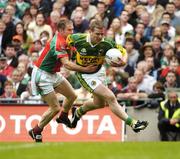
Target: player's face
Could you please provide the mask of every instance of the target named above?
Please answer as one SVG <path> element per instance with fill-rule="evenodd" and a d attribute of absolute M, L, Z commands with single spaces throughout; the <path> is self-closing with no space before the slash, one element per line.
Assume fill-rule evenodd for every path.
<path fill-rule="evenodd" d="M 64 32 L 65 38 L 70 34 L 74 33 L 73 32 L 73 28 L 74 30 L 73 24 L 68 24 L 65 29 Z"/>
<path fill-rule="evenodd" d="M 90 31 L 91 38 L 91 42 L 94 44 L 100 42 L 102 39 L 104 35 L 103 29 L 94 28 L 94 30 Z"/>

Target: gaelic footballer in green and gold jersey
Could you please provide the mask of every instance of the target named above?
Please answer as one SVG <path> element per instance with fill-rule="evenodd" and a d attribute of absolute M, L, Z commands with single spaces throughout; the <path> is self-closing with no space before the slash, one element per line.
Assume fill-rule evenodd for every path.
<path fill-rule="evenodd" d="M 107 84 L 106 79 L 106 72 L 105 67 L 102 66 L 104 61 L 105 55 L 108 50 L 112 48 L 116 48 L 119 49 L 123 57 L 127 57 L 127 54 L 125 50 L 122 46 L 118 45 L 114 42 L 105 38 L 104 37 L 103 26 L 102 22 L 96 19 L 92 19 L 90 23 L 89 28 L 89 34 L 79 34 L 69 35 L 67 41 L 68 45 L 76 47 L 76 60 L 77 64 L 84 66 L 95 65 L 99 66 L 94 73 L 89 74 L 76 72 L 76 74 L 81 84 L 85 89 L 93 94 L 93 101 L 92 99 L 85 101 L 83 105 L 78 108 L 73 109 L 73 117 L 71 123 L 71 127 L 74 128 L 77 126 L 77 123 L 82 116 L 89 111 L 101 108 L 107 104 L 115 115 L 121 119 L 125 121 L 126 124 L 130 125 L 135 132 L 139 132 L 147 127 L 148 123 L 147 121 L 138 121 L 130 117 L 122 108 L 118 103 L 116 98 L 114 94 L 106 85 Z M 120 66 L 113 63 L 110 65 L 114 67 L 118 67 Z M 124 65 L 124 59 L 122 64 Z"/>
<path fill-rule="evenodd" d="M 68 45 L 71 46 L 75 47 L 76 51 L 75 50 L 76 56 L 75 55 L 76 61 L 76 63 L 79 65 L 83 66 L 94 65 L 98 65 L 96 72 L 99 70 L 104 62 L 105 55 L 108 50 L 112 48 L 116 48 L 120 50 L 123 54 L 126 54 L 126 52 L 124 48 L 121 45 L 115 44 L 115 42 L 111 40 L 106 38 L 102 38 L 102 40 L 98 43 L 93 45 L 91 42 L 90 35 L 91 34 L 73 34 L 68 36 L 67 41 Z"/>

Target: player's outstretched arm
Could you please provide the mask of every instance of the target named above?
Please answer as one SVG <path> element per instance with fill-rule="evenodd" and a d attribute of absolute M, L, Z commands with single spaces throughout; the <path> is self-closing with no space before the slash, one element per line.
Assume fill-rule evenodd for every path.
<path fill-rule="evenodd" d="M 97 66 L 91 65 L 84 67 L 81 66 L 74 63 L 70 61 L 69 61 L 68 57 L 64 57 L 60 59 L 62 60 L 61 61 L 65 68 L 66 68 L 70 70 L 78 72 L 83 72 L 88 73 L 95 72 L 97 68 Z"/>

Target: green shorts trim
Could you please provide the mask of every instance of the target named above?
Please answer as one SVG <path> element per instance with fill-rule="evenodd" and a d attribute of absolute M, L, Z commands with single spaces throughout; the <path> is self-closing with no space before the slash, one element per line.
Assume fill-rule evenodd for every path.
<path fill-rule="evenodd" d="M 75 73 L 79 81 L 84 88 L 88 91 L 92 93 L 94 91 L 88 84 L 82 76 L 81 74 L 76 72 L 77 73 Z"/>

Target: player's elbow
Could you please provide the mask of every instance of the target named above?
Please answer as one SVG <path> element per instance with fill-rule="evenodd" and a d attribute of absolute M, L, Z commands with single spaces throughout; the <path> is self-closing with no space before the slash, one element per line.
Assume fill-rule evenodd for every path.
<path fill-rule="evenodd" d="M 73 63 L 69 61 L 65 61 L 63 64 L 66 69 L 70 70 L 74 70 L 72 64 Z"/>
<path fill-rule="evenodd" d="M 63 64 L 65 68 L 70 70 L 71 68 L 69 64 L 69 62 L 66 62 Z"/>

